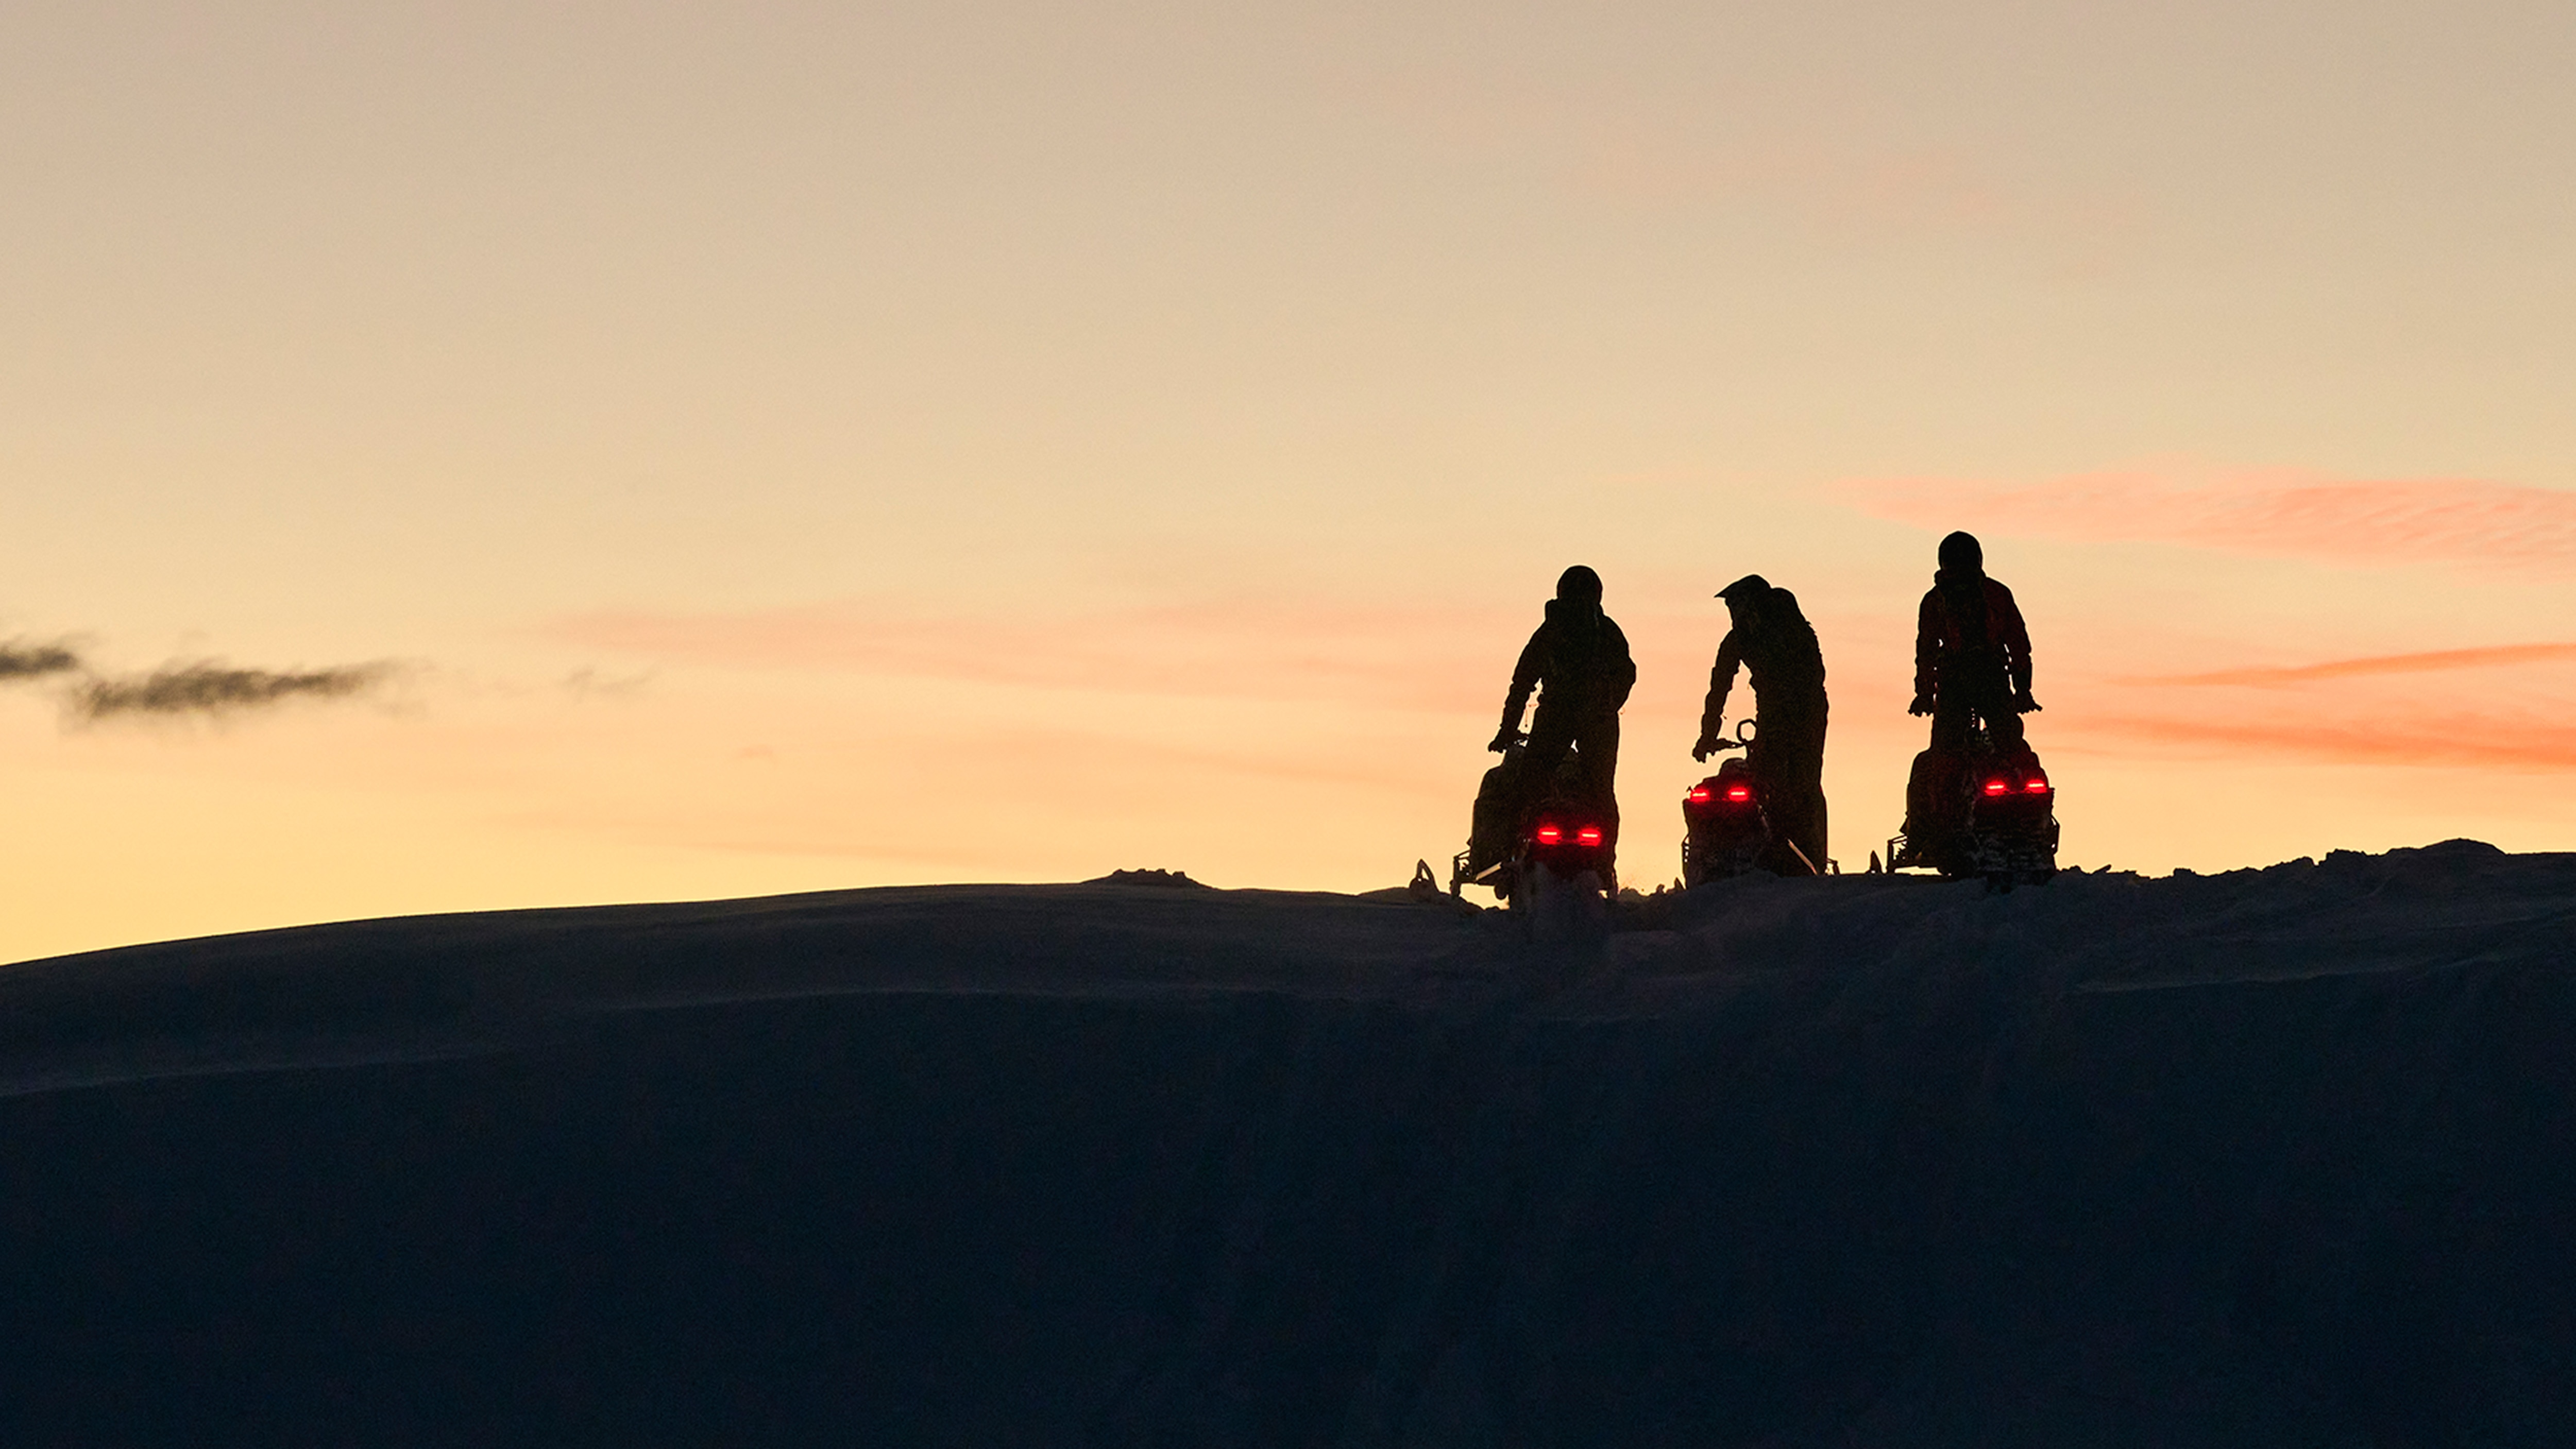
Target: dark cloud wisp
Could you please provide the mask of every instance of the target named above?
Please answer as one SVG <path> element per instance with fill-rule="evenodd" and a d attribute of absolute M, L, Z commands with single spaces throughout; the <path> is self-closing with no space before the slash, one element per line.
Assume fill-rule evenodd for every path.
<path fill-rule="evenodd" d="M 12 682 L 49 677 L 79 671 L 83 667 L 81 658 L 68 644 L 59 641 L 43 643 L 20 640 L 11 640 L 0 644 L 0 682 Z"/>
<path fill-rule="evenodd" d="M 205 660 L 170 664 L 143 675 L 89 678 L 72 689 L 68 700 L 75 715 L 86 722 L 119 717 L 210 717 L 272 706 L 299 699 L 339 699 L 365 692 L 389 680 L 396 666 L 384 661 L 311 670 L 279 671 L 232 667 L 219 661 Z"/>

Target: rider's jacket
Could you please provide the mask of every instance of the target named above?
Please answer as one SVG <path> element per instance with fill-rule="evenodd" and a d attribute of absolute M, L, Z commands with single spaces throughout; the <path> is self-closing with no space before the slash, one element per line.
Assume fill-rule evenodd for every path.
<path fill-rule="evenodd" d="M 1518 658 L 1504 708 L 1503 729 L 1516 730 L 1532 691 L 1544 684 L 1540 707 L 1548 712 L 1569 711 L 1576 714 L 1615 713 L 1624 703 L 1633 686 L 1637 672 L 1622 630 L 1596 607 L 1560 600 L 1548 601 L 1545 622 L 1534 632 Z"/>
<path fill-rule="evenodd" d="M 1753 627 L 1730 629 L 1718 648 L 1703 713 L 1702 735 L 1715 736 L 1738 668 L 1745 668 L 1765 722 L 1822 720 L 1826 709 L 1825 670 L 1814 629 L 1791 606 L 1766 612 Z"/>
<path fill-rule="evenodd" d="M 1919 696 L 1937 700 L 1945 683 L 1967 683 L 1969 674 L 2007 680 L 2012 691 L 2026 692 L 2031 688 L 2032 668 L 2027 628 L 2008 587 L 1981 574 L 1957 577 L 1943 570 L 1919 607 L 1915 689 Z"/>

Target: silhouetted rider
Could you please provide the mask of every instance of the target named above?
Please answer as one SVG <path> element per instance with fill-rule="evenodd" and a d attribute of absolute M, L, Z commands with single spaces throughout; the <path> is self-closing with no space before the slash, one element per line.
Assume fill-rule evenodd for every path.
<path fill-rule="evenodd" d="M 1925 596 L 1919 610 L 1915 691 L 1908 713 L 1933 716 L 1931 747 L 1938 752 L 1962 751 L 1976 723 L 1983 723 L 1997 752 L 2010 754 L 2024 746 L 2024 730 L 2018 715 L 2041 709 L 2031 694 L 2032 666 L 2028 632 L 2009 588 L 1983 574 L 1981 546 L 1972 535 L 1955 531 L 1940 542 L 1935 586 Z"/>
<path fill-rule="evenodd" d="M 1572 751 L 1580 762 L 1582 796 L 1605 812 L 1605 834 L 1615 839 L 1618 815 L 1613 785 L 1619 738 L 1619 712 L 1634 685 L 1636 670 L 1623 632 L 1602 610 L 1603 583 L 1593 569 L 1577 564 L 1562 573 L 1545 617 L 1520 654 L 1504 705 L 1501 725 L 1489 749 L 1506 752 L 1517 736 L 1524 711 L 1534 689 L 1540 694 L 1525 761 L 1531 787 L 1542 791 Z"/>
<path fill-rule="evenodd" d="M 1739 665 L 1745 669 L 1756 698 L 1756 736 L 1747 758 L 1767 817 L 1778 835 L 1795 844 L 1809 870 L 1823 871 L 1827 858 L 1826 802 L 1820 782 L 1827 717 L 1825 671 L 1817 638 L 1790 591 L 1772 586 L 1758 575 L 1748 575 L 1718 593 L 1729 609 L 1731 628 L 1718 648 L 1693 759 L 1705 761 L 1723 739 L 1724 708 Z"/>

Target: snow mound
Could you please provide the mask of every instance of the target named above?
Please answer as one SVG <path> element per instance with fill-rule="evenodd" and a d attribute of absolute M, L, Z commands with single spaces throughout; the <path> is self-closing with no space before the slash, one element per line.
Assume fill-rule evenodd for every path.
<path fill-rule="evenodd" d="M 1508 916 L 1401 897 L 1086 885 L 862 890 L 750 901 L 370 921 L 62 958 L 0 969 L 0 1257 L 6 1442 L 1617 1445 L 2552 1444 L 2576 1421 L 2576 1056 L 2576 860 L 2453 843 L 2208 876 L 2071 875 L 2010 893 L 1891 877 L 1725 881 L 1663 904 L 1648 929 L 1533 946 Z"/>
<path fill-rule="evenodd" d="M 1094 883 L 1197 889 L 1206 887 L 1183 872 L 1165 869 L 1120 869 Z"/>

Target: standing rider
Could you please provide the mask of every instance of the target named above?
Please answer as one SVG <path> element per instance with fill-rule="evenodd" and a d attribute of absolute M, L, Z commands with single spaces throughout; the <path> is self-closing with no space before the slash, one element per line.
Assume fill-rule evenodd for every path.
<path fill-rule="evenodd" d="M 1563 571 L 1544 619 L 1519 656 L 1503 709 L 1501 727 L 1488 749 L 1506 753 L 1517 738 L 1524 710 L 1534 689 L 1541 690 L 1522 774 L 1535 801 L 1572 753 L 1579 764 L 1582 797 L 1604 813 L 1604 843 L 1615 846 L 1618 817 L 1613 785 L 1619 737 L 1619 712 L 1635 683 L 1636 669 L 1622 630 L 1602 611 L 1603 584 L 1595 570 L 1578 564 Z"/>
<path fill-rule="evenodd" d="M 1817 638 L 1790 591 L 1772 586 L 1758 575 L 1747 575 L 1717 594 L 1729 608 L 1731 627 L 1718 649 L 1693 757 L 1704 762 L 1721 744 L 1725 705 L 1739 664 L 1745 668 L 1756 697 L 1756 734 L 1747 758 L 1764 810 L 1778 837 L 1794 846 L 1795 856 L 1778 864 L 1789 873 L 1821 873 L 1827 862 L 1827 811 L 1820 778 L 1828 714 L 1824 667 Z"/>
<path fill-rule="evenodd" d="M 1924 597 L 1919 610 L 1915 687 L 1909 714 L 1932 717 L 1931 748 L 1938 755 L 1963 753 L 1976 723 L 1983 723 L 1996 753 L 2010 756 L 2024 749 L 2024 730 L 2019 715 L 2041 709 L 2031 694 L 2032 666 L 2027 628 L 2008 587 L 1983 574 L 1981 544 L 1967 532 L 1954 532 L 1940 541 L 1935 585 Z"/>

